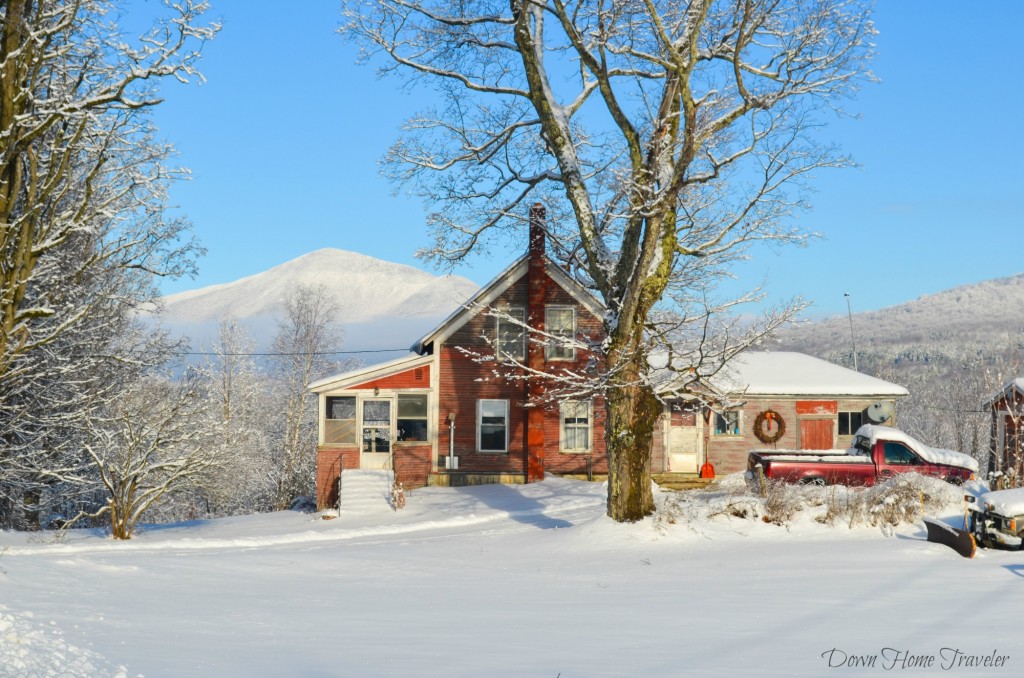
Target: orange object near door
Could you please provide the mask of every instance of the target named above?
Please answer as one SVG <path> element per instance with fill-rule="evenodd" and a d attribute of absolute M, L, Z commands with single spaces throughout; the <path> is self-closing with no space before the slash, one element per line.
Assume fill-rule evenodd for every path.
<path fill-rule="evenodd" d="M 709 462 L 705 462 L 702 466 L 700 472 L 700 478 L 714 478 L 715 476 L 714 467 Z"/>

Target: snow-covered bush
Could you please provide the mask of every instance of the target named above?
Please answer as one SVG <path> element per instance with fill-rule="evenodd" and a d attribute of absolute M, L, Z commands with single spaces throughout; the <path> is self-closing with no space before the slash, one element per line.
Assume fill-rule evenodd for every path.
<path fill-rule="evenodd" d="M 867 527 L 880 527 L 887 530 L 902 524 L 913 524 L 925 515 L 937 515 L 959 505 L 962 500 L 962 489 L 938 479 L 912 474 L 901 474 L 883 483 L 870 487 L 795 485 L 767 479 L 763 497 L 757 483 L 749 484 L 742 474 L 732 474 L 702 490 L 661 493 L 652 524 L 662 532 L 677 524 L 686 524 L 692 527 L 704 523 L 733 520 L 754 521 L 787 527 L 802 515 L 826 526 Z"/>
<path fill-rule="evenodd" d="M 960 489 L 943 481 L 912 473 L 897 475 L 883 483 L 867 488 L 831 487 L 826 512 L 819 520 L 830 525 L 842 522 L 851 528 L 864 525 L 887 528 L 916 522 L 927 514 L 935 514 L 962 500 L 962 493 Z"/>
<path fill-rule="evenodd" d="M 765 484 L 764 513 L 762 518 L 764 522 L 782 526 L 789 524 L 796 514 L 802 510 L 807 503 L 806 489 L 778 480 L 768 479 Z"/>

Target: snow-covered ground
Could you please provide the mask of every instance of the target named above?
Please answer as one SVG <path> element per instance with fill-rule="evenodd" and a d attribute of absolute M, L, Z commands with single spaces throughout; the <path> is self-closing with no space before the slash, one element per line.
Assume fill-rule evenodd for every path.
<path fill-rule="evenodd" d="M 333 521 L 298 511 L 146 528 L 129 543 L 115 543 L 97 531 L 73 531 L 57 542 L 52 535 L 0 534 L 0 674 L 16 676 L 536 676 L 540 677 L 701 676 L 1024 675 L 1024 634 L 1017 628 L 1024 592 L 1024 559 L 1018 552 L 986 551 L 967 561 L 945 546 L 927 543 L 921 524 L 888 529 L 821 525 L 822 506 L 804 509 L 786 528 L 738 515 L 751 504 L 724 491 L 665 496 L 673 506 L 658 519 L 620 526 L 604 518 L 604 486 L 556 479 L 532 485 L 420 489 L 407 495 L 407 508 L 394 512 L 387 503 L 387 479 L 369 473 L 358 481 L 370 489 Z M 961 507 L 952 488 L 941 517 L 958 526 Z"/>

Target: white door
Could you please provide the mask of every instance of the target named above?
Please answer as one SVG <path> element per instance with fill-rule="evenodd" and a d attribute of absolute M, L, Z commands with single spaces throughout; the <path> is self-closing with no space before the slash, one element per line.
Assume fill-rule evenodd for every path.
<path fill-rule="evenodd" d="M 670 419 L 666 446 L 668 454 L 669 471 L 676 473 L 699 473 L 699 432 L 695 407 L 689 404 L 678 402 L 670 402 Z"/>
<path fill-rule="evenodd" d="M 380 399 L 365 399 L 362 403 L 362 416 L 361 433 L 362 447 L 360 463 L 360 469 L 380 469 L 391 468 L 392 421 L 392 400 Z"/>

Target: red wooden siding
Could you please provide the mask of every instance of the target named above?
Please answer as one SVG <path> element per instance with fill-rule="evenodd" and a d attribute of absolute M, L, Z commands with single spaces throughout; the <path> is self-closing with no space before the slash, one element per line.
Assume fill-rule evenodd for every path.
<path fill-rule="evenodd" d="M 395 374 L 348 387 L 353 390 L 360 389 L 409 389 L 428 388 L 430 384 L 430 365 L 423 365 Z"/>
<path fill-rule="evenodd" d="M 493 348 L 483 337 L 494 339 L 496 319 L 483 311 L 471 319 L 450 337 L 438 351 L 439 362 L 438 456 L 447 456 L 449 448 L 448 413 L 455 412 L 455 453 L 460 459 L 460 471 L 474 473 L 525 473 L 527 469 L 527 413 L 531 408 L 524 408 L 528 395 L 525 381 L 507 377 L 519 375 L 520 369 L 493 361 Z M 587 472 L 587 456 L 591 457 L 592 473 L 603 474 L 607 472 L 604 438 L 604 400 L 596 397 L 593 404 L 591 454 L 560 453 L 560 411 L 557 403 L 540 409 L 533 416 L 542 420 L 544 471 L 557 474 L 583 474 Z M 509 453 L 477 453 L 476 429 L 477 423 L 477 403 L 479 399 L 509 400 Z M 603 332 L 601 322 L 544 273 L 541 302 L 545 305 L 576 306 L 577 333 L 597 337 Z M 528 306 L 528 284 L 525 275 L 490 305 L 495 308 Z M 577 351 L 577 360 L 545 363 L 549 372 L 584 369 L 589 358 L 585 351 Z"/>

